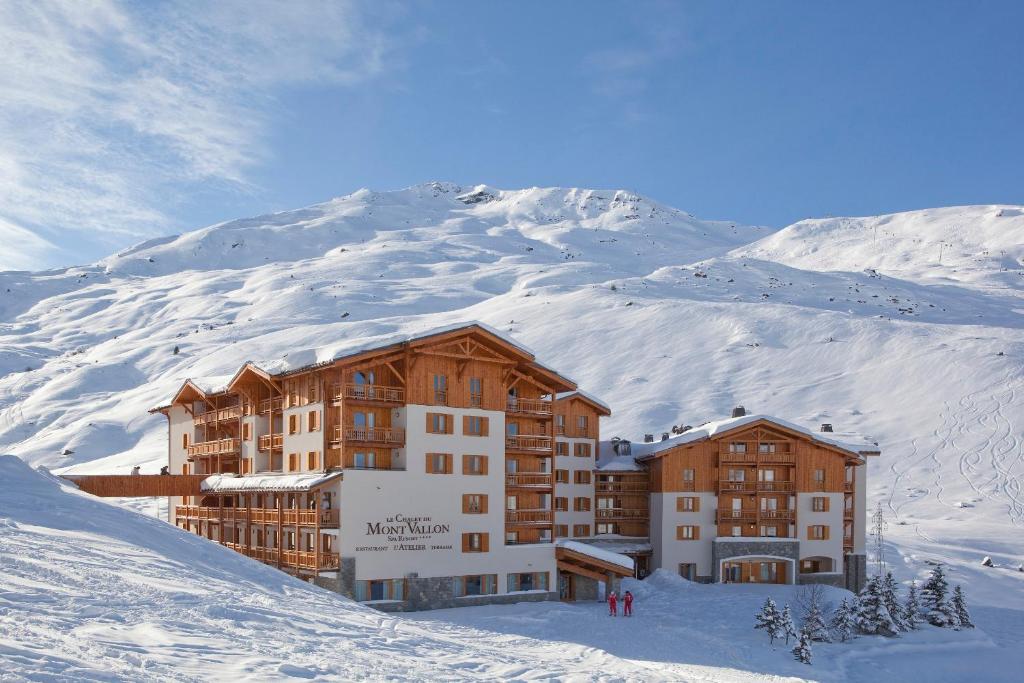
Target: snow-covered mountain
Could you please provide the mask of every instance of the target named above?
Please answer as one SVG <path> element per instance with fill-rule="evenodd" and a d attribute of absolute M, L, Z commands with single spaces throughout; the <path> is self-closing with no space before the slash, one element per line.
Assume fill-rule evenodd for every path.
<path fill-rule="evenodd" d="M 905 557 L 932 557 L 971 562 L 986 554 L 1005 565 L 1024 560 L 1024 456 L 1024 208 L 1009 206 L 978 206 L 918 211 L 873 218 L 806 220 L 779 231 L 701 220 L 633 193 L 553 188 L 510 191 L 432 183 L 394 192 L 361 191 L 305 209 L 235 221 L 139 245 L 94 265 L 40 273 L 0 272 L 0 449 L 36 464 L 87 471 L 125 471 L 135 463 L 155 472 L 163 460 L 166 441 L 163 418 L 145 413 L 188 377 L 230 374 L 244 361 L 478 319 L 513 335 L 613 407 L 603 434 L 629 437 L 722 416 L 735 404 L 813 426 L 822 421 L 873 436 L 884 452 L 872 474 L 869 502 L 883 501 L 891 523 L 889 534 Z M 993 597 L 1010 584 L 996 583 Z"/>

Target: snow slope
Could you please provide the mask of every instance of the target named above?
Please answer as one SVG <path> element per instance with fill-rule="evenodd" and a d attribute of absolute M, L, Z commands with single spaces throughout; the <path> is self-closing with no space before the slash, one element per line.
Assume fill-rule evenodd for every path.
<path fill-rule="evenodd" d="M 1007 205 L 934 209 L 872 218 L 805 221 L 778 231 L 701 220 L 630 192 L 554 188 L 509 191 L 431 183 L 395 192 L 361 191 L 305 209 L 236 221 L 145 243 L 93 265 L 40 273 L 0 272 L 0 448 L 36 464 L 86 471 L 126 472 L 134 463 L 155 472 L 163 459 L 166 439 L 162 418 L 145 414 L 188 377 L 231 374 L 246 359 L 272 359 L 320 347 L 355 345 L 475 318 L 514 336 L 613 408 L 603 433 L 631 438 L 726 416 L 736 404 L 813 428 L 820 422 L 869 435 L 883 447 L 871 475 L 869 502 L 885 504 L 891 562 L 917 567 L 925 559 L 944 559 L 971 577 L 980 558 L 989 554 L 1002 568 L 978 574 L 977 599 L 1024 608 L 1017 573 L 1005 570 L 1024 560 L 1024 454 L 1024 276 L 1024 209 Z"/>

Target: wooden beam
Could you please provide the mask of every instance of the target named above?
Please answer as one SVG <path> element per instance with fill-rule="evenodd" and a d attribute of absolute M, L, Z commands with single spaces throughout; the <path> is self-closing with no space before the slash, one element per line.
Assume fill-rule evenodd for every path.
<path fill-rule="evenodd" d="M 385 366 L 391 370 L 398 382 L 400 382 L 403 386 L 407 385 L 405 379 L 390 362 L 385 362 Z"/>
<path fill-rule="evenodd" d="M 584 567 L 566 562 L 562 560 L 557 560 L 557 568 L 562 571 L 566 571 L 572 573 L 584 576 L 603 582 L 607 582 L 607 575 Z"/>

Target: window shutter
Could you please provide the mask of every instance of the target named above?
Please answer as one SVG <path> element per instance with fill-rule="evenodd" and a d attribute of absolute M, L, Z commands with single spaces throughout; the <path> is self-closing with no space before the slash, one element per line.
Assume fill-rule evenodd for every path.
<path fill-rule="evenodd" d="M 488 514 L 488 495 L 483 494 L 480 496 L 481 500 L 481 514 Z"/>
<path fill-rule="evenodd" d="M 676 540 L 684 540 L 684 527 L 682 526 L 677 526 L 676 529 Z"/>
<path fill-rule="evenodd" d="M 484 476 L 488 474 L 488 464 L 489 460 L 488 456 L 480 456 L 481 472 Z"/>
<path fill-rule="evenodd" d="M 822 527 L 823 535 L 823 540 L 829 540 L 830 534 L 829 535 L 830 527 L 828 526 L 824 526 Z"/>
<path fill-rule="evenodd" d="M 426 422 L 425 431 L 428 433 L 432 433 L 432 418 L 433 414 L 428 412 L 426 415 Z"/>
<path fill-rule="evenodd" d="M 464 514 L 469 513 L 469 508 L 470 494 L 463 494 L 462 499 L 462 513 Z"/>
<path fill-rule="evenodd" d="M 695 540 L 699 540 L 700 538 L 700 527 L 698 526 L 694 526 L 693 528 L 692 526 L 693 532 L 693 539 Z"/>
<path fill-rule="evenodd" d="M 469 540 L 470 534 L 466 533 L 462 533 L 462 552 L 469 552 Z"/>
<path fill-rule="evenodd" d="M 481 417 L 481 436 L 489 436 L 489 417 Z"/>
<path fill-rule="evenodd" d="M 427 453 L 425 457 L 425 473 L 433 473 L 432 462 L 433 458 L 433 454 Z"/>
<path fill-rule="evenodd" d="M 827 496 L 822 498 L 823 506 L 823 511 L 828 512 L 830 509 L 830 500 Z"/>
<path fill-rule="evenodd" d="M 489 552 L 489 533 L 483 533 L 479 536 L 481 536 L 481 552 Z"/>
<path fill-rule="evenodd" d="M 693 504 L 693 511 L 697 513 L 700 509 L 700 498 L 698 497 L 694 497 L 692 498 Z"/>

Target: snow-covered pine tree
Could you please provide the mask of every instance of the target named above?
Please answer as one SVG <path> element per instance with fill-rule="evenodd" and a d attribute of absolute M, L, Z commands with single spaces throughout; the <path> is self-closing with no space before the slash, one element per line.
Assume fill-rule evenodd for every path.
<path fill-rule="evenodd" d="M 833 635 L 841 641 L 839 642 L 845 642 L 853 637 L 855 633 L 855 617 L 857 610 L 857 605 L 855 599 L 851 604 L 851 600 L 844 598 L 833 614 L 830 621 L 830 625 Z"/>
<path fill-rule="evenodd" d="M 906 601 L 903 607 L 903 614 L 905 626 L 910 630 L 917 630 L 920 626 L 922 622 L 922 618 L 918 592 L 916 581 L 913 581 L 909 587 Z"/>
<path fill-rule="evenodd" d="M 786 644 L 787 646 L 791 637 L 795 638 L 798 634 L 789 605 L 786 603 L 780 618 L 780 625 L 782 633 L 786 639 Z"/>
<path fill-rule="evenodd" d="M 890 570 L 881 581 L 881 593 L 883 601 L 892 619 L 897 630 L 901 632 L 907 630 L 903 610 L 898 597 L 898 585 Z"/>
<path fill-rule="evenodd" d="M 954 589 L 951 604 L 958 621 L 961 628 L 974 628 L 974 624 L 971 620 L 966 604 L 964 594 L 959 583 Z"/>
<path fill-rule="evenodd" d="M 755 629 L 764 629 L 769 636 L 771 645 L 775 644 L 773 640 L 781 634 L 781 615 L 771 597 L 768 597 L 756 617 Z"/>
<path fill-rule="evenodd" d="M 812 641 L 831 642 L 831 638 L 820 608 L 817 601 L 813 601 L 808 607 L 808 610 L 803 618 L 802 630 L 807 631 Z"/>
<path fill-rule="evenodd" d="M 859 604 L 855 619 L 856 628 L 861 634 L 891 636 L 898 634 L 897 628 L 882 598 L 881 581 L 879 577 L 875 576 L 870 578 L 862 590 L 858 597 Z"/>
<path fill-rule="evenodd" d="M 798 635 L 797 641 L 792 651 L 796 660 L 806 664 L 811 664 L 812 658 L 811 637 L 809 633 L 806 629 L 801 629 Z"/>
<path fill-rule="evenodd" d="M 939 564 L 933 568 L 921 591 L 922 610 L 928 622 L 938 627 L 948 627 L 956 625 L 956 615 L 948 600 L 948 585 L 943 566 Z"/>

